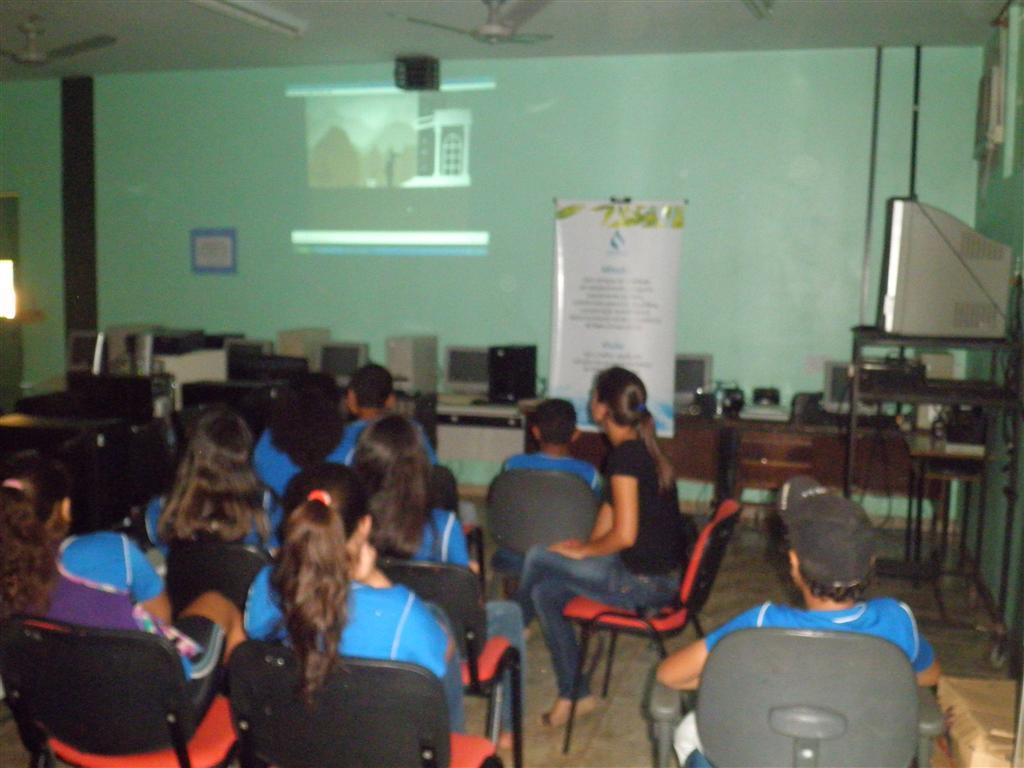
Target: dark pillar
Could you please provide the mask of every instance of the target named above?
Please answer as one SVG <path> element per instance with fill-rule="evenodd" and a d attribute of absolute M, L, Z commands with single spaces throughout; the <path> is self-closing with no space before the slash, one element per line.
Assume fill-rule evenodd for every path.
<path fill-rule="evenodd" d="M 62 177 L 65 329 L 97 329 L 97 304 L 96 232 L 95 175 L 93 105 L 93 81 L 88 76 L 62 79 L 61 108 L 62 132 Z"/>

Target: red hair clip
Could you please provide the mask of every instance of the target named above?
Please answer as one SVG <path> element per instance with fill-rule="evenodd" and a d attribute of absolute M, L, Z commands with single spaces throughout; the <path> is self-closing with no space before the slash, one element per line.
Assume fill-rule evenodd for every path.
<path fill-rule="evenodd" d="M 24 485 L 20 479 L 14 478 L 10 478 L 3 480 L 2 487 L 7 487 L 16 490 L 20 491 L 24 491 Z"/>
<path fill-rule="evenodd" d="M 310 492 L 307 497 L 307 501 L 318 501 L 326 506 L 330 507 L 332 502 L 331 496 L 326 491 L 317 489 Z"/>

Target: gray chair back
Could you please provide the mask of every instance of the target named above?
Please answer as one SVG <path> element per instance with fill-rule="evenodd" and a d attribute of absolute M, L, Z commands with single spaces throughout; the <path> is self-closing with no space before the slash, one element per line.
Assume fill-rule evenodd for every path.
<path fill-rule="evenodd" d="M 594 493 L 580 477 L 565 472 L 538 470 L 509 470 L 501 473 L 491 483 L 487 499 L 487 520 L 488 528 L 496 544 L 519 553 L 524 553 L 533 545 L 545 545 L 570 538 L 585 539 L 590 535 L 596 515 L 598 503 Z"/>
<path fill-rule="evenodd" d="M 702 675 L 697 705 L 698 730 L 706 757 L 718 768 L 749 765 L 881 767 L 907 768 L 915 754 L 918 742 L 918 694 L 915 675 L 905 654 L 895 645 L 877 637 L 847 632 L 822 632 L 805 630 L 751 629 L 727 635 L 713 648 Z"/>

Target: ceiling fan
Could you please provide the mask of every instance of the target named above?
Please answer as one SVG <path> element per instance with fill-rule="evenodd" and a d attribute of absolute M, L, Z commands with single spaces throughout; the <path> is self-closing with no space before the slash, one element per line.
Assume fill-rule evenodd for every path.
<path fill-rule="evenodd" d="M 503 43 L 535 43 L 550 40 L 553 36 L 549 34 L 539 33 L 519 33 L 517 29 L 546 6 L 552 0 L 481 0 L 487 8 L 487 20 L 475 28 L 465 29 L 444 24 L 427 19 L 412 17 L 405 17 L 410 22 L 469 36 L 481 42 L 490 44 Z"/>
<path fill-rule="evenodd" d="M 44 32 L 44 28 L 40 24 L 40 18 L 36 15 L 30 15 L 27 20 L 18 26 L 19 30 L 26 35 L 26 43 L 23 49 L 15 51 L 0 49 L 1 54 L 20 64 L 41 66 L 56 60 L 70 57 L 85 52 L 109 46 L 115 43 L 117 38 L 110 35 L 103 34 L 83 39 L 73 43 L 46 51 L 40 48 L 40 39 Z"/>

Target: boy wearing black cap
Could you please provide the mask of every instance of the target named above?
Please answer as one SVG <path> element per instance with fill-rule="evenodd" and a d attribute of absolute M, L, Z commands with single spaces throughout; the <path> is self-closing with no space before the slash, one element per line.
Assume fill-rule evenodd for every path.
<path fill-rule="evenodd" d="M 863 599 L 874 560 L 874 531 L 863 508 L 850 500 L 831 494 L 810 477 L 800 476 L 787 483 L 780 496 L 780 514 L 788 534 L 790 575 L 802 595 L 805 609 L 766 602 L 739 615 L 705 637 L 671 655 L 658 666 L 658 681 L 674 689 L 696 689 L 707 657 L 717 642 L 726 635 L 742 629 L 765 627 L 857 632 L 877 636 L 892 642 L 902 649 L 910 661 L 921 686 L 937 684 L 940 671 L 931 646 L 919 633 L 909 606 L 891 598 Z M 693 749 L 699 749 L 693 717 L 688 715 L 676 735 L 676 748 L 682 764 Z"/>

